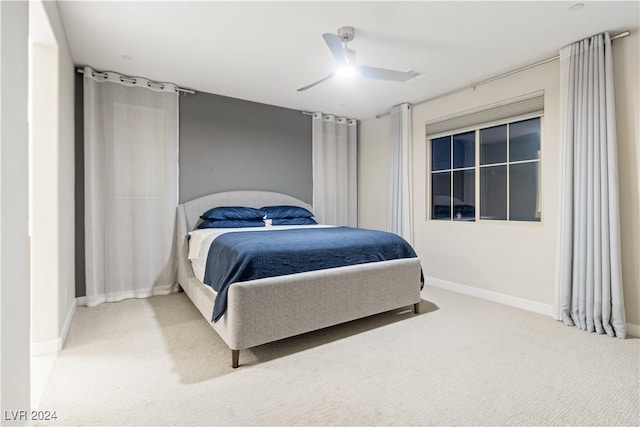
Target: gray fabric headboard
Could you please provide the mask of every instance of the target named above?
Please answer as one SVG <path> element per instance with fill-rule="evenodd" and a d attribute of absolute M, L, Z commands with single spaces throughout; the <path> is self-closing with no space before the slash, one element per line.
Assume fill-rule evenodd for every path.
<path fill-rule="evenodd" d="M 188 233 L 193 230 L 201 215 L 211 208 L 219 206 L 244 206 L 258 208 L 265 206 L 282 205 L 290 205 L 303 207 L 313 212 L 312 206 L 294 197 L 285 194 L 265 191 L 231 191 L 207 195 L 178 205 L 176 213 L 176 220 L 174 244 L 174 253 L 178 257 L 177 282 L 184 283 L 188 280 L 195 279 L 188 257 Z"/>

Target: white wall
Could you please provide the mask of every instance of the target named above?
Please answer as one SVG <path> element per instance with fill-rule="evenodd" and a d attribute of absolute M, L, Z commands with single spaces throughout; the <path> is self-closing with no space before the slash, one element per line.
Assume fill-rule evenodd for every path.
<path fill-rule="evenodd" d="M 386 136 L 390 136 L 390 115 L 377 119 L 367 119 L 361 122 L 359 139 L 358 162 L 358 226 L 363 228 L 387 230 L 387 207 L 389 172 L 388 160 L 390 153 L 390 148 Z"/>
<path fill-rule="evenodd" d="M 74 167 L 74 67 L 56 2 L 30 2 L 33 9 L 42 8 L 43 25 L 50 25 L 54 39 L 51 46 L 33 45 L 33 68 L 32 72 L 33 90 L 33 156 L 32 281 L 33 292 L 32 305 L 32 354 L 39 354 L 59 350 L 63 345 L 75 308 L 75 293 L 74 190 L 75 186 Z"/>
<path fill-rule="evenodd" d="M 59 262 L 58 317 L 60 328 L 60 333 L 63 340 L 70 324 L 75 307 L 75 247 L 74 234 L 75 226 L 74 205 L 75 201 L 74 148 L 74 82 L 75 68 L 58 8 L 57 2 L 44 1 L 43 3 L 55 36 L 58 47 L 58 147 L 58 201 L 59 205 L 58 218 L 59 242 L 58 240 Z"/>
<path fill-rule="evenodd" d="M 29 320 L 29 264 L 28 233 L 28 131 L 27 127 L 28 69 L 27 41 L 28 35 L 28 2 L 0 2 L 0 409 L 4 425 L 25 425 L 26 420 L 5 420 L 5 411 L 28 411 L 30 406 Z"/>
<path fill-rule="evenodd" d="M 57 224 L 59 212 L 58 189 L 58 140 L 57 136 L 58 122 L 58 84 L 58 48 L 32 43 L 30 64 L 31 70 L 31 116 L 30 135 L 32 147 L 32 156 L 30 168 L 31 190 L 31 272 L 31 331 L 32 353 L 37 354 L 47 352 L 46 343 L 53 342 L 53 347 L 49 351 L 56 351 L 58 346 L 59 328 L 58 322 L 59 254 L 58 250 L 59 232 Z"/>
<path fill-rule="evenodd" d="M 444 285 L 465 285 L 465 290 L 486 296 L 504 296 L 511 303 L 522 302 L 531 309 L 551 314 L 555 293 L 559 204 L 558 184 L 560 176 L 559 151 L 559 61 L 552 62 L 455 94 L 415 106 L 413 110 L 414 198 L 414 246 L 421 259 L 425 274 L 432 283 Z M 545 110 L 542 133 L 542 223 L 460 222 L 432 221 L 427 219 L 428 184 L 427 144 L 425 138 L 425 122 L 540 90 L 545 91 Z M 639 277 L 640 252 L 638 242 L 640 217 L 638 207 L 638 167 L 640 159 L 638 144 L 638 38 L 636 32 L 632 36 L 614 41 L 619 144 L 620 179 L 622 199 L 623 267 L 627 322 L 636 325 L 640 324 Z M 387 171 L 387 149 L 390 132 L 388 118 L 362 120 L 361 126 L 360 160 L 368 163 L 361 165 L 360 192 L 364 208 L 360 210 L 360 223 L 371 228 L 386 228 L 386 191 L 381 191 L 380 171 Z"/>
<path fill-rule="evenodd" d="M 559 84 L 559 63 L 555 61 L 525 72 L 513 75 L 492 83 L 414 107 L 413 113 L 414 129 L 414 163 L 415 245 L 423 260 L 423 266 L 426 276 L 534 301 L 551 306 L 554 299 L 556 236 L 557 229 L 558 195 L 557 189 L 559 148 L 557 138 L 559 134 L 558 108 Z M 542 221 L 538 223 L 508 222 L 455 222 L 427 220 L 428 190 L 428 170 L 424 123 L 429 120 L 479 107 L 541 90 L 545 91 L 545 111 L 542 134 Z"/>
<path fill-rule="evenodd" d="M 55 35 L 58 46 L 58 168 L 58 224 L 59 238 L 58 242 L 59 260 L 58 317 L 61 337 L 63 342 L 70 324 L 76 306 L 75 295 L 75 177 L 74 169 L 75 165 L 74 85 L 75 67 L 59 12 L 57 2 L 44 1 L 43 3 Z"/>

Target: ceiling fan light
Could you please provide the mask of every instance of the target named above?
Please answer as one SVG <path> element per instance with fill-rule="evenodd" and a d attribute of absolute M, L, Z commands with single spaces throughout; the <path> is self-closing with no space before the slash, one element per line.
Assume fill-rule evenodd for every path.
<path fill-rule="evenodd" d="M 338 77 L 343 78 L 348 78 L 355 77 L 358 73 L 358 69 L 356 65 L 348 63 L 344 64 L 338 65 L 335 71 L 335 75 Z"/>

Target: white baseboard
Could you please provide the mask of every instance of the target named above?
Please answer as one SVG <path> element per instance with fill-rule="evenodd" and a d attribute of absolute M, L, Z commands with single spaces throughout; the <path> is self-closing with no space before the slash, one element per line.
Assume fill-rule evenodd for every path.
<path fill-rule="evenodd" d="M 521 298 L 460 284 L 458 283 L 432 277 L 425 276 L 425 285 L 444 289 L 458 293 L 464 294 L 495 302 L 553 317 L 554 313 L 553 305 L 545 304 Z M 635 337 L 640 337 L 640 325 L 627 323 L 627 335 Z"/>
<path fill-rule="evenodd" d="M 627 335 L 640 338 L 640 325 L 633 324 L 631 323 L 627 323 Z"/>
<path fill-rule="evenodd" d="M 61 340 L 60 345 L 60 349 L 63 348 L 66 341 L 69 330 L 75 314 L 77 305 L 77 302 L 74 301 L 74 303 L 70 304 L 69 310 L 68 310 L 66 318 L 61 331 L 60 340 Z"/>
<path fill-rule="evenodd" d="M 63 348 L 72 322 L 76 311 L 77 304 L 75 300 L 70 305 L 63 325 L 60 331 L 60 336 L 55 339 L 42 342 L 31 343 L 30 347 L 31 363 L 31 405 L 33 409 L 39 407 L 40 401 L 48 378 L 53 368 L 53 363 L 57 357 L 57 353 Z"/>
<path fill-rule="evenodd" d="M 61 338 L 57 338 L 52 340 L 37 342 L 32 342 L 30 345 L 30 355 L 33 357 L 38 356 L 42 356 L 57 353 L 61 348 Z"/>
<path fill-rule="evenodd" d="M 553 305 L 545 304 L 538 302 L 483 289 L 465 285 L 437 278 L 426 276 L 425 281 L 426 285 L 444 289 L 463 294 L 472 296 L 491 301 L 522 309 L 549 316 L 553 316 Z"/>
<path fill-rule="evenodd" d="M 39 356 L 56 353 L 62 349 L 66 340 L 69 329 L 75 313 L 77 304 L 74 303 L 70 305 L 65 321 L 60 332 L 60 336 L 51 340 L 39 342 L 31 342 L 30 351 L 31 356 Z"/>

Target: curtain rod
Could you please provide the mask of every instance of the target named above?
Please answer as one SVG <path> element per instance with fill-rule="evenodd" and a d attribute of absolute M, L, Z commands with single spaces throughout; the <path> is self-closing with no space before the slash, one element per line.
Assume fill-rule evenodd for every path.
<path fill-rule="evenodd" d="M 527 70 L 549 62 L 559 59 L 560 55 L 559 54 L 555 56 L 505 73 L 474 83 L 473 84 L 449 91 L 424 100 L 411 104 L 413 106 L 425 103 L 447 96 L 469 89 L 474 89 L 478 86 L 497 80 L 501 78 Z M 628 30 L 609 38 L 613 40 L 626 37 L 630 35 L 630 31 Z M 390 111 L 376 115 L 376 118 L 380 118 L 390 114 Z"/>
<path fill-rule="evenodd" d="M 301 114 L 304 115 L 313 116 L 315 113 L 316 112 L 302 111 L 301 110 Z M 321 113 L 324 115 L 331 115 L 337 117 L 345 117 L 340 115 L 329 113 Z M 358 123 L 359 122 L 361 121 L 359 119 L 355 119 Z M 355 120 L 351 118 L 350 118 L 347 119 L 351 120 Z"/>
<path fill-rule="evenodd" d="M 195 90 L 187 89 L 176 86 L 175 91 L 184 93 L 195 94 Z M 122 76 L 121 81 L 127 81 L 131 83 L 136 83 L 136 77 Z M 160 86 L 163 84 L 149 80 L 149 85 L 156 85 Z M 95 72 L 95 74 L 105 77 L 107 77 L 106 73 Z M 77 68 L 78 73 L 84 74 L 84 68 Z M 144 79 L 147 80 L 149 79 Z"/>

